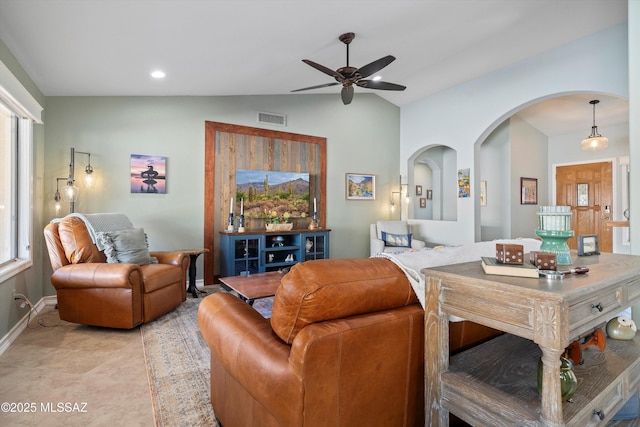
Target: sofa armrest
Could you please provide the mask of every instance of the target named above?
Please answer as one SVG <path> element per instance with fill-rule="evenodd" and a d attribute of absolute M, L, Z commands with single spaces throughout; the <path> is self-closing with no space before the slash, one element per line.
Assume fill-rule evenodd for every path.
<path fill-rule="evenodd" d="M 377 239 L 371 238 L 370 241 L 370 255 L 373 256 L 384 251 L 385 245 L 384 246 L 384 241 Z"/>
<path fill-rule="evenodd" d="M 198 324 L 203 337 L 210 348 L 212 357 L 258 401 L 267 408 L 280 408 L 288 413 L 289 409 L 281 402 L 290 402 L 293 406 L 303 393 L 302 381 L 295 376 L 289 365 L 290 347 L 278 338 L 271 328 L 269 320 L 265 319 L 252 307 L 235 296 L 225 292 L 218 292 L 203 299 L 198 310 Z M 274 414 L 278 419 L 287 419 L 286 416 Z"/>
<path fill-rule="evenodd" d="M 189 255 L 185 253 L 177 251 L 151 251 L 149 256 L 156 257 L 160 263 L 165 264 L 169 264 L 181 267 L 186 273 L 187 268 L 188 270 L 190 260 Z"/>
<path fill-rule="evenodd" d="M 186 301 L 186 286 L 187 288 L 186 279 L 187 275 L 190 264 L 190 256 L 186 253 L 178 251 L 150 251 L 150 256 L 157 258 L 159 263 L 163 264 L 167 264 L 174 265 L 181 268 L 182 272 L 182 301 Z"/>
<path fill-rule="evenodd" d="M 426 245 L 426 243 L 424 241 L 416 239 L 412 239 L 411 244 L 412 249 L 418 249 L 416 250 L 423 249 Z"/>
<path fill-rule="evenodd" d="M 69 264 L 59 268 L 51 275 L 51 282 L 56 289 L 69 289 L 74 288 L 78 289 L 103 288 L 131 288 L 142 285 L 143 280 L 140 268 L 137 264 L 107 263 L 81 263 L 77 264 Z"/>

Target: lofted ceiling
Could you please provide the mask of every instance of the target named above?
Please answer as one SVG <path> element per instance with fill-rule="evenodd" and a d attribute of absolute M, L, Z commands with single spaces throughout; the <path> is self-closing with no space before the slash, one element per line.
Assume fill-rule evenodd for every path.
<path fill-rule="evenodd" d="M 350 47 L 350 65 L 358 67 L 390 54 L 398 58 L 380 72 L 383 80 L 408 86 L 404 92 L 376 91 L 356 87 L 354 103 L 359 93 L 372 92 L 401 107 L 438 92 L 627 21 L 627 0 L 339 0 L 0 0 L 0 37 L 45 96 L 203 96 L 292 94 L 291 90 L 332 82 L 333 78 L 303 63 L 301 59 L 309 59 L 333 70 L 346 65 L 345 46 L 337 39 L 341 33 L 354 32 L 356 36 Z M 591 113 L 587 94 L 542 102 L 518 114 L 548 135 L 570 133 L 569 124 L 579 122 L 580 129 L 589 130 Z M 602 101 L 597 110 L 598 126 L 629 121 L 626 100 L 601 97 Z M 336 107 L 344 108 L 339 97 L 340 86 L 335 86 L 301 93 L 336 93 Z M 160 68 L 168 75 L 162 80 L 152 79 L 149 73 Z M 606 105 L 616 106 L 609 115 Z"/>

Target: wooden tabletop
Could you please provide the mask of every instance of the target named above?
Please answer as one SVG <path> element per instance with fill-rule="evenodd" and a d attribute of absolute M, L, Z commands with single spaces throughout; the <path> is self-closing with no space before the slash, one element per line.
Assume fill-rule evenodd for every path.
<path fill-rule="evenodd" d="M 201 248 L 197 249 L 179 249 L 174 251 L 184 253 L 188 255 L 198 255 L 204 253 L 208 253 L 210 249 L 206 248 Z"/>
<path fill-rule="evenodd" d="M 232 276 L 220 278 L 220 282 L 227 286 L 248 300 L 252 300 L 275 295 L 277 289 L 284 274 L 277 271 L 261 273 L 252 274 L 248 276 Z"/>

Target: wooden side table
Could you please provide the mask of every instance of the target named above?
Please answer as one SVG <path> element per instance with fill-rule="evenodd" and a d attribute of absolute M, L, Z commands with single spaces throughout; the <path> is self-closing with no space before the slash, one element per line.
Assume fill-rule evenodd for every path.
<path fill-rule="evenodd" d="M 571 404 L 562 401 L 560 383 L 560 355 L 572 341 L 600 326 L 608 319 L 640 301 L 640 256 L 604 254 L 580 259 L 580 263 L 590 268 L 589 274 L 569 276 L 561 280 L 484 275 L 479 261 L 421 270 L 426 277 L 425 330 L 426 418 L 432 426 L 448 426 L 449 411 L 473 425 L 573 426 L 578 427 L 604 425 L 640 387 L 640 336 L 631 341 L 608 340 L 605 351 L 592 357 L 584 366 L 576 366 L 574 370 L 578 380 L 578 389 Z M 507 332 L 503 336 L 449 358 L 448 337 L 449 314 Z M 537 393 L 537 360 L 541 354 L 543 363 L 542 396 Z"/>
<path fill-rule="evenodd" d="M 177 250 L 190 256 L 190 263 L 188 273 L 189 278 L 188 283 L 187 292 L 190 292 L 194 298 L 198 298 L 198 292 L 206 293 L 198 290 L 195 284 L 196 278 L 196 262 L 199 255 L 204 253 L 208 253 L 210 249 L 205 248 L 193 249 Z"/>

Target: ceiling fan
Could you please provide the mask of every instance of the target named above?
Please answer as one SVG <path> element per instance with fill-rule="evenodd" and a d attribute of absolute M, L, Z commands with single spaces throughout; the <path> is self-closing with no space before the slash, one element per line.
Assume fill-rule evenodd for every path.
<path fill-rule="evenodd" d="M 350 32 L 341 35 L 338 39 L 346 45 L 346 59 L 347 65 L 334 71 L 322 65 L 307 59 L 301 60 L 316 69 L 326 74 L 335 78 L 336 82 L 333 82 L 294 90 L 291 92 L 296 92 L 338 85 L 342 84 L 341 97 L 343 102 L 346 106 L 351 103 L 354 93 L 353 85 L 365 88 L 372 89 L 398 91 L 404 91 L 406 87 L 398 84 L 385 82 L 378 80 L 370 80 L 366 78 L 376 73 L 388 65 L 396 59 L 395 57 L 390 55 L 383 57 L 360 68 L 356 68 L 349 65 L 349 46 L 351 42 L 355 37 L 354 33 Z"/>

